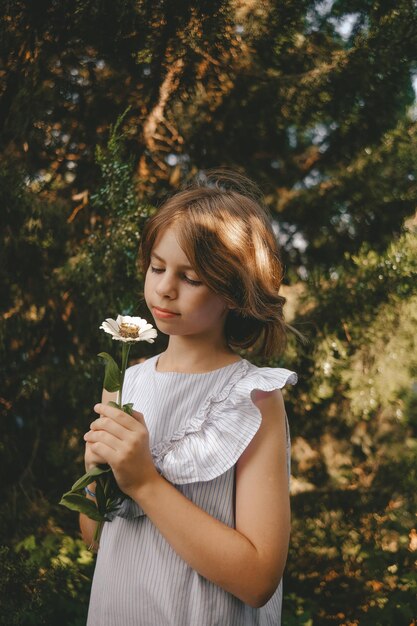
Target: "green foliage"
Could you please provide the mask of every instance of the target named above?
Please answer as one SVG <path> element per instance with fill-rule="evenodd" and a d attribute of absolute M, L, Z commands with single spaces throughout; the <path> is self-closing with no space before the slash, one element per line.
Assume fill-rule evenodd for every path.
<path fill-rule="evenodd" d="M 88 595 L 87 585 L 90 579 L 93 566 L 93 558 L 81 540 L 63 535 L 49 534 L 41 541 L 32 535 L 27 537 L 18 544 L 15 550 L 7 547 L 0 547 L 0 567 L 2 574 L 0 578 L 0 594 L 2 610 L 0 617 L 0 625 L 5 626 L 54 626 L 65 618 L 65 624 L 69 626 L 83 626 L 86 621 L 86 602 Z"/>
<path fill-rule="evenodd" d="M 93 561 L 76 537 L 76 523 L 56 502 L 82 468 L 82 436 L 91 420 L 91 410 L 101 393 L 102 368 L 95 355 L 105 349 L 98 327 L 104 318 L 116 313 L 141 314 L 143 279 L 135 261 L 143 224 L 156 204 L 201 168 L 221 164 L 246 171 L 266 192 L 266 202 L 276 216 L 288 281 L 305 293 L 295 308 L 295 324 L 311 339 L 307 347 L 291 342 L 286 357 L 273 365 L 295 367 L 301 380 L 288 399 L 294 454 L 294 533 L 288 568 L 284 625 L 411 623 L 416 580 L 411 571 L 417 425 L 416 362 L 416 233 L 400 230 L 417 203 L 415 99 L 411 79 L 417 53 L 417 12 L 413 0 L 372 3 L 368 1 L 233 3 L 227 1 L 171 3 L 140 2 L 108 3 L 84 0 L 75 4 L 48 0 L 38 6 L 21 0 L 1 3 L 0 38 L 3 53 L 0 93 L 0 376 L 0 462 L 2 507 L 0 530 L 5 542 L 20 549 L 1 548 L 0 585 L 3 623 L 40 624 L 84 624 Z"/>
<path fill-rule="evenodd" d="M 59 503 L 74 511 L 77 511 L 86 515 L 91 519 L 100 522 L 105 521 L 106 510 L 114 507 L 111 498 L 107 502 L 107 494 L 99 477 L 106 479 L 106 474 L 108 475 L 112 472 L 109 466 L 102 467 L 95 467 L 85 474 L 72 485 L 71 490 L 63 495 Z M 97 504 L 84 497 L 84 488 L 96 480 L 97 481 L 96 492 Z M 117 489 L 114 478 L 112 488 Z M 103 484 L 108 486 L 108 480 Z M 119 490 L 118 498 L 122 495 Z"/>
<path fill-rule="evenodd" d="M 393 239 L 385 251 L 377 252 L 365 243 L 357 255 L 346 254 L 343 265 L 331 267 L 324 275 L 317 276 L 311 275 L 311 295 L 318 303 L 318 312 L 322 315 L 329 327 L 336 325 L 339 319 L 361 320 L 362 324 L 372 323 L 375 317 L 375 308 L 395 297 L 399 301 L 411 296 L 416 291 L 417 257 L 417 245 L 414 229 L 404 231 L 400 236 Z M 349 335 L 356 330 L 348 328 Z M 359 334 L 363 331 L 358 327 Z"/>
<path fill-rule="evenodd" d="M 16 530 L 16 496 L 24 484 L 29 502 L 32 495 L 32 486 L 40 481 L 46 493 L 53 497 L 55 472 L 65 473 L 67 463 L 74 460 L 75 452 L 69 445 L 65 421 L 72 409 L 75 395 L 71 395 L 71 387 L 91 384 L 87 370 L 78 375 L 69 377 L 71 355 L 74 347 L 71 330 L 65 323 L 67 296 L 55 280 L 55 270 L 64 260 L 66 243 L 71 235 L 63 212 L 64 202 L 48 199 L 43 192 L 35 195 L 28 190 L 22 179 L 22 172 L 18 165 L 1 168 L 1 190 L 4 201 L 0 215 L 1 225 L 0 265 L 2 314 L 0 320 L 0 371 L 2 382 L 0 409 L 0 435 L 2 450 L 0 465 L 1 475 L 10 477 L 8 483 L 3 482 L 0 488 L 4 510 L 0 520 L 2 536 L 7 537 Z M 38 455 L 46 462 L 46 467 L 38 462 Z M 30 514 L 26 508 L 22 520 Z M 83 397 L 79 390 L 79 400 Z"/>
<path fill-rule="evenodd" d="M 126 163 L 123 159 L 124 153 L 124 143 L 125 137 L 121 131 L 122 124 L 129 110 L 129 107 L 117 120 L 114 126 L 110 126 L 109 138 L 106 152 L 98 145 L 96 149 L 96 162 L 100 167 L 102 178 L 102 185 L 96 194 L 93 194 L 91 199 L 93 204 L 98 207 L 107 207 L 107 211 L 108 215 L 116 216 L 122 219 L 128 215 L 136 212 L 137 208 L 137 196 L 135 192 L 133 177 L 133 165 L 132 160 Z"/>
<path fill-rule="evenodd" d="M 103 163 L 114 160 L 112 187 L 129 198 L 123 219 L 116 220 L 111 203 L 100 207 L 101 214 L 92 215 L 92 223 L 98 224 L 91 234 L 78 240 L 77 228 L 68 220 L 64 202 L 51 199 L 46 192 L 35 191 L 25 184 L 18 169 L 11 167 L 2 169 L 1 180 L 5 201 L 1 215 L 2 225 L 1 265 L 3 314 L 0 320 L 2 391 L 0 432 L 2 442 L 1 475 L 12 476 L 10 484 L 1 484 L 4 505 L 0 523 L 3 536 L 8 537 L 32 530 L 30 508 L 36 500 L 42 502 L 38 515 L 47 517 L 48 501 L 56 504 L 82 466 L 82 434 L 91 420 L 91 408 L 100 399 L 102 370 L 96 355 L 99 351 L 99 325 L 105 317 L 120 312 L 129 313 L 137 308 L 138 293 L 141 289 L 141 276 L 135 271 L 138 237 L 147 210 L 132 200 L 132 182 L 127 180 L 126 169 L 122 160 L 122 140 L 116 138 L 116 129 L 110 135 L 109 152 L 102 150 Z M 15 501 L 23 492 L 28 499 L 28 513 L 21 515 L 17 526 Z M 108 280 L 108 289 L 99 286 L 103 278 Z M 106 266 L 106 254 L 116 261 Z M 100 235 L 100 244 L 94 249 L 94 239 Z M 43 498 L 39 498 L 38 484 L 42 484 Z M 98 194 L 103 200 L 108 196 L 98 190 Z M 120 172 L 120 185 L 116 180 Z"/>
<path fill-rule="evenodd" d="M 413 623 L 417 577 L 413 569 L 416 548 L 415 529 L 417 451 L 415 397 L 416 376 L 417 244 L 412 224 L 381 254 L 365 245 L 356 256 L 346 255 L 345 264 L 331 269 L 328 275 L 313 275 L 304 293 L 301 308 L 305 311 L 300 319 L 321 321 L 315 340 L 298 355 L 299 362 L 294 366 L 303 372 L 310 371 L 307 390 L 302 390 L 294 405 L 295 414 L 307 411 L 308 421 L 304 418 L 301 429 L 293 419 L 293 434 L 307 438 L 315 448 L 315 455 L 325 460 L 329 482 L 314 489 L 314 476 L 307 462 L 297 456 L 297 436 L 294 436 L 295 470 L 298 480 L 304 476 L 309 490 L 293 497 L 293 531 L 286 583 L 288 602 L 284 602 L 284 623 L 299 623 L 304 618 L 312 624 L 353 624 L 387 626 L 394 623 Z"/>
<path fill-rule="evenodd" d="M 404 302 L 389 302 L 377 312 L 374 323 L 367 328 L 363 335 L 363 346 L 350 360 L 350 366 L 342 374 L 342 379 L 348 388 L 347 396 L 350 400 L 352 417 L 361 416 L 370 419 L 380 407 L 385 407 L 385 414 L 390 406 L 392 415 L 401 420 L 404 415 L 404 402 L 401 396 L 409 392 L 416 380 L 417 362 L 417 337 L 415 333 L 417 322 L 417 295 Z"/>
<path fill-rule="evenodd" d="M 293 498 L 293 516 L 292 539 L 286 573 L 283 624 L 320 624 L 358 624 L 366 626 L 388 626 L 395 623 L 410 624 L 415 617 L 415 597 L 417 586 L 417 577 L 413 567 L 417 547 L 414 514 L 416 504 L 415 483 L 417 447 L 407 461 L 392 458 L 380 469 L 372 490 L 328 491 L 301 494 Z M 404 472 L 410 476 L 409 487 L 404 490 Z M 399 489 L 390 491 L 395 483 Z"/>
<path fill-rule="evenodd" d="M 382 420 L 399 420 L 398 427 L 402 431 L 401 421 L 410 419 L 404 415 L 406 398 L 410 398 L 416 374 L 416 319 L 417 251 L 415 232 L 411 230 L 405 232 L 389 246 L 386 252 L 379 254 L 365 246 L 358 255 L 347 257 L 346 264 L 331 270 L 330 275 L 312 276 L 308 288 L 304 293 L 302 307 L 309 307 L 303 318 L 320 325 L 314 342 L 305 351 L 305 358 L 300 354 L 300 362 L 296 364 L 302 371 L 310 370 L 308 400 L 309 410 L 314 411 L 314 406 L 328 405 L 329 415 L 337 415 L 337 419 L 351 425 L 380 415 Z"/>
<path fill-rule="evenodd" d="M 5 78 L 0 107 L 0 142 L 24 164 L 29 176 L 49 181 L 48 185 L 67 199 L 74 192 L 96 190 L 98 173 L 94 162 L 95 144 L 102 145 L 108 129 L 120 111 L 126 111 L 123 119 L 140 195 L 154 203 L 200 168 L 222 163 L 246 170 L 266 191 L 267 202 L 278 215 L 283 236 L 287 240 L 285 255 L 292 277 L 301 266 L 326 267 L 339 262 L 345 250 L 356 253 L 365 239 L 381 251 L 415 205 L 416 124 L 406 113 L 415 100 L 411 80 L 417 52 L 417 15 L 413 0 L 377 3 L 361 0 L 352 5 L 341 1 L 325 3 L 312 0 L 237 6 L 229 1 L 167 3 L 127 2 L 120 6 L 83 0 L 75 6 L 50 0 L 36 13 L 27 2 L 4 3 L 4 18 L 0 24 L 0 38 L 4 51 Z M 104 203 L 103 195 L 123 220 L 124 207 L 134 204 L 134 193 L 125 193 L 130 170 L 104 158 L 100 148 L 96 152 L 109 182 L 96 194 L 101 207 Z M 88 225 L 90 215 L 85 210 L 76 217 L 79 227 Z M 308 244 L 304 252 L 292 243 L 301 233 Z M 117 178 L 125 181 L 118 190 L 112 181 L 113 167 L 118 169 Z"/>
<path fill-rule="evenodd" d="M 95 320 L 110 316 L 109 303 L 121 314 L 131 314 L 137 310 L 139 297 L 142 287 L 142 278 L 136 263 L 140 235 L 144 221 L 151 211 L 149 206 L 141 204 L 135 191 L 132 163 L 123 161 L 124 134 L 119 130 L 126 112 L 118 118 L 110 133 L 106 150 L 97 148 L 97 156 L 101 174 L 101 183 L 97 193 L 92 196 L 92 206 L 95 210 L 93 222 L 87 237 L 80 241 L 76 249 L 71 251 L 66 263 L 59 273 L 60 278 L 73 293 L 74 303 L 77 310 L 89 308 L 94 315 Z M 88 319 L 93 321 L 87 310 Z M 92 290 L 92 283 L 98 288 Z"/>

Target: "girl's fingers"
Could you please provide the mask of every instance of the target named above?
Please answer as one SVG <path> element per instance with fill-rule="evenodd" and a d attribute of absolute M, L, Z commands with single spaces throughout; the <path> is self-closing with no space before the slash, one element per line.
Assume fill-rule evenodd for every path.
<path fill-rule="evenodd" d="M 94 411 L 100 415 L 100 416 L 112 418 L 114 420 L 122 424 L 126 425 L 129 421 L 129 415 L 125 413 L 120 409 L 101 403 L 99 403 L 94 406 Z"/>
<path fill-rule="evenodd" d="M 96 443 L 105 444 L 109 448 L 116 452 L 118 448 L 118 442 L 120 445 L 120 440 L 116 437 L 108 432 L 101 430 L 93 431 L 95 430 L 91 430 L 84 435 L 84 440 L 91 444 L 98 444 Z M 97 446 L 94 446 L 93 451 L 98 454 L 101 454 Z"/>
<path fill-rule="evenodd" d="M 122 440 L 126 437 L 127 433 L 131 431 L 124 426 L 118 423 L 115 419 L 104 417 L 99 417 L 90 424 L 90 429 L 93 431 L 103 430 L 111 434 L 118 439 Z"/>
<path fill-rule="evenodd" d="M 134 411 L 137 416 L 141 416 L 142 419 L 138 419 L 138 417 L 133 417 L 122 411 L 121 409 L 100 403 L 99 403 L 94 406 L 94 411 L 102 416 L 111 418 L 129 430 L 135 430 L 135 426 L 138 421 L 143 423 L 143 416 L 141 413 Z"/>
<path fill-rule="evenodd" d="M 108 463 L 112 467 L 114 463 L 116 458 L 116 451 L 105 443 L 101 441 L 96 441 L 91 444 L 95 454 L 102 459 L 104 459 L 104 463 Z"/>
<path fill-rule="evenodd" d="M 88 458 L 89 461 L 98 464 L 106 462 L 98 455 L 96 451 L 95 451 L 91 448 L 91 444 L 87 441 L 86 442 L 86 454 Z"/>
<path fill-rule="evenodd" d="M 90 443 L 86 441 L 85 461 L 85 465 L 86 471 L 90 471 L 94 467 L 100 464 L 105 464 L 107 461 L 99 455 L 98 456 L 97 451 L 93 450 Z"/>
<path fill-rule="evenodd" d="M 133 410 L 133 418 L 138 422 L 144 426 L 146 429 L 146 425 L 143 414 L 137 411 Z"/>

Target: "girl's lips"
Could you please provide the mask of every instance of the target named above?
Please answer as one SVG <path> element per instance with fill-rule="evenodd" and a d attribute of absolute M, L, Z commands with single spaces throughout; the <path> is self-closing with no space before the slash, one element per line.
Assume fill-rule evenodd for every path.
<path fill-rule="evenodd" d="M 180 314 L 165 309 L 161 309 L 157 307 L 153 307 L 153 312 L 154 316 L 160 319 L 166 319 L 175 317 Z"/>

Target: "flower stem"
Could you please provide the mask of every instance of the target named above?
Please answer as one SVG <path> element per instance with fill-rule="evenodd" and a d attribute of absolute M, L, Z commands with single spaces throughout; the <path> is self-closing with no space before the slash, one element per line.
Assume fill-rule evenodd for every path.
<path fill-rule="evenodd" d="M 121 380 L 120 389 L 118 393 L 118 403 L 121 408 L 122 406 L 122 394 L 123 386 L 128 359 L 130 349 L 131 345 L 129 342 L 123 342 L 122 347 L 122 353 L 121 376 Z"/>

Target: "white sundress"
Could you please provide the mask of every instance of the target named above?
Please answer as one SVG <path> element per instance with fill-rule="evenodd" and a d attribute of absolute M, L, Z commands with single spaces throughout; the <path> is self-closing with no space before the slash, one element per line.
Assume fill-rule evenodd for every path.
<path fill-rule="evenodd" d="M 234 527 L 234 488 L 236 463 L 256 433 L 261 423 L 261 414 L 251 400 L 251 392 L 256 389 L 267 391 L 282 388 L 286 383 L 295 384 L 298 378 L 295 373 L 283 368 L 258 368 L 244 359 L 208 373 L 196 374 L 156 371 L 158 355 L 131 367 L 126 371 L 123 402 L 133 402 L 134 409 L 143 413 L 150 436 L 151 452 L 158 471 L 191 501 L 228 526 Z M 261 608 L 252 608 L 200 575 L 179 557 L 135 502 L 126 500 L 114 521 L 104 524 L 92 586 L 87 626 L 279 626 L 281 622 L 282 581 L 270 600 Z M 290 444 L 287 425 L 287 462 L 289 468 Z"/>

